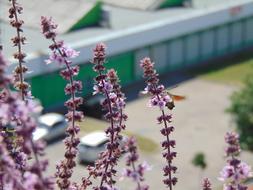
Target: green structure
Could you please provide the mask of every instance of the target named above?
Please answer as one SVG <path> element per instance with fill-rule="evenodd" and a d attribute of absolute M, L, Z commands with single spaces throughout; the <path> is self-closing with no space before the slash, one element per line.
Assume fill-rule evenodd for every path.
<path fill-rule="evenodd" d="M 184 0 L 164 0 L 164 1 L 160 6 L 160 8 L 164 8 L 172 6 L 178 6 L 183 4 Z"/>
<path fill-rule="evenodd" d="M 91 26 L 98 25 L 98 24 L 101 19 L 102 8 L 101 10 L 102 3 L 100 2 L 96 2 L 96 4 L 84 15 L 81 19 L 77 21 L 77 23 L 72 26 L 69 31 L 71 31 L 81 29 L 85 27 Z"/>
<path fill-rule="evenodd" d="M 64 88 L 67 82 L 61 78 L 59 74 L 59 71 L 50 73 L 46 75 L 42 75 L 30 78 L 30 83 L 32 87 L 32 92 L 33 96 L 39 98 L 45 108 L 46 107 L 61 105 L 63 101 L 67 98 L 64 93 Z M 128 53 L 121 54 L 114 56 L 108 58 L 106 65 L 107 69 L 114 68 L 117 72 L 120 77 L 122 85 L 127 85 L 135 81 L 134 71 L 134 52 L 126 52 Z M 90 96 L 92 93 L 94 80 L 93 79 L 96 74 L 92 68 L 92 63 L 80 64 L 80 72 L 77 79 L 82 81 L 85 87 L 83 91 L 83 96 Z"/>

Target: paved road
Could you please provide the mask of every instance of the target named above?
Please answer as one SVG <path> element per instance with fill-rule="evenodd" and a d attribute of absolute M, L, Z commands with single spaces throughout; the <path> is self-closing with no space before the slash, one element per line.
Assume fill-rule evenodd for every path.
<path fill-rule="evenodd" d="M 174 119 L 173 123 L 176 129 L 173 135 L 177 142 L 176 151 L 178 152 L 178 156 L 175 162 L 179 169 L 177 174 L 179 181 L 175 190 L 194 190 L 199 189 L 200 176 L 206 176 L 210 177 L 215 187 L 219 187 L 222 185 L 217 180 L 219 172 L 224 164 L 223 151 L 225 145 L 223 137 L 226 132 L 233 129 L 230 116 L 224 112 L 229 105 L 229 97 L 236 88 L 234 87 L 210 82 L 198 79 L 191 79 L 173 90 L 173 92 L 188 96 L 185 101 L 177 103 L 175 110 L 173 111 Z M 148 137 L 159 143 L 163 139 L 159 133 L 160 128 L 156 123 L 155 118 L 159 115 L 159 111 L 146 106 L 147 102 L 147 98 L 142 98 L 131 102 L 127 106 L 126 111 L 129 115 L 129 119 L 127 123 L 128 131 Z M 166 189 L 160 182 L 162 178 L 161 171 L 163 164 L 163 160 L 160 155 L 160 151 L 151 155 L 147 154 L 143 156 L 153 167 L 152 171 L 148 172 L 146 177 L 152 190 L 161 189 Z M 199 151 L 204 152 L 207 159 L 208 167 L 203 174 L 191 164 L 192 157 Z M 64 152 L 63 147 L 59 142 L 50 146 L 46 150 L 51 159 L 51 163 L 57 162 Z M 79 181 L 82 175 L 87 175 L 83 166 L 77 166 L 74 178 Z M 253 165 L 252 155 L 243 152 L 242 156 L 248 163 Z M 134 189 L 132 185 L 125 185 L 132 183 L 126 182 L 120 182 L 119 186 L 124 187 L 123 190 L 130 190 Z M 51 166 L 49 172 L 53 172 L 55 167 Z M 121 161 L 120 165 L 124 164 Z"/>

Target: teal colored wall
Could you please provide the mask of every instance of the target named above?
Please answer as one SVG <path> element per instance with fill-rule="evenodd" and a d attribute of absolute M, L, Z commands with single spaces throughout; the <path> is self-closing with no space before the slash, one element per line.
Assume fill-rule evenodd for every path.
<path fill-rule="evenodd" d="M 66 82 L 59 74 L 59 72 L 55 72 L 51 73 L 44 75 L 33 77 L 29 80 L 32 87 L 32 92 L 33 96 L 39 99 L 44 107 L 48 107 L 58 105 L 62 105 L 64 101 L 65 101 L 69 98 L 65 96 L 64 90 Z M 117 72 L 121 80 L 121 84 L 125 85 L 131 83 L 133 80 L 133 52 L 129 52 L 122 54 L 118 55 L 108 58 L 108 59 L 105 65 L 108 69 L 114 68 Z M 87 96 L 92 95 L 94 82 L 93 78 L 97 75 L 93 70 L 93 63 L 80 64 L 80 71 L 79 75 L 74 79 L 81 80 L 83 84 L 83 90 L 81 96 Z"/>
<path fill-rule="evenodd" d="M 182 5 L 182 4 L 184 0 L 164 0 L 164 3 L 161 4 L 160 8 L 164 8 L 172 6 Z"/>
<path fill-rule="evenodd" d="M 108 58 L 108 62 L 106 65 L 106 66 L 108 69 L 113 68 L 116 70 L 119 77 L 121 81 L 121 84 L 124 85 L 131 83 L 134 79 L 134 72 L 133 74 L 134 66 L 134 53 L 132 52 L 128 52 L 119 55 Z"/>
<path fill-rule="evenodd" d="M 64 88 L 67 82 L 63 80 L 61 76 L 59 76 L 58 72 L 56 73 L 49 73 L 45 75 L 37 76 L 30 79 L 30 83 L 32 88 L 32 92 L 33 96 L 39 99 L 44 107 L 53 106 L 51 105 L 56 105 L 65 101 L 67 98 L 64 93 Z"/>

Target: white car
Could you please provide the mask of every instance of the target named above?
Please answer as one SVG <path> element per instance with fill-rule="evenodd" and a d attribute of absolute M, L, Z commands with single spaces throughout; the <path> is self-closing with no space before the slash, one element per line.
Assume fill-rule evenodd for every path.
<path fill-rule="evenodd" d="M 33 134 L 33 139 L 36 140 L 42 139 L 46 141 L 50 141 L 64 135 L 67 127 L 67 122 L 64 116 L 60 114 L 56 113 L 48 113 L 43 115 L 38 118 L 38 125 L 36 129 Z"/>
<path fill-rule="evenodd" d="M 80 140 L 80 144 L 78 145 L 79 155 L 78 153 L 79 163 L 85 162 L 86 163 L 94 163 L 98 158 L 100 153 L 105 150 L 106 146 L 106 144 L 109 140 L 109 139 L 104 131 L 96 131 L 82 137 Z M 121 148 L 122 146 L 123 148 L 126 137 L 124 136 L 121 141 L 120 144 Z"/>

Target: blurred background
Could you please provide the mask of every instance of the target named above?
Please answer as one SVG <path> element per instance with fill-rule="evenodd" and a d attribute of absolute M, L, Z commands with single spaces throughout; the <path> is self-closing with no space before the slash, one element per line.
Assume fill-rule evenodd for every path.
<path fill-rule="evenodd" d="M 56 64 L 45 65 L 44 60 L 48 58 L 48 46 L 50 42 L 44 39 L 40 31 L 40 16 L 51 16 L 58 25 L 59 39 L 63 39 L 72 47 L 80 52 L 80 56 L 72 62 L 80 66 L 80 73 L 78 79 L 82 81 L 84 86 L 83 95 L 85 102 L 81 108 L 87 116 L 81 124 L 81 137 L 95 131 L 102 131 L 107 125 L 103 118 L 100 106 L 101 96 L 92 96 L 94 71 L 90 62 L 92 58 L 92 50 L 98 42 L 104 42 L 107 46 L 107 60 L 106 67 L 116 69 L 128 101 L 126 112 L 129 116 L 126 135 L 136 135 L 138 142 L 142 160 L 146 160 L 152 167 L 152 171 L 148 172 L 146 176 L 147 182 L 152 189 L 160 189 L 164 188 L 161 182 L 163 162 L 160 149 L 161 136 L 156 121 L 159 111 L 147 107 L 148 97 L 139 97 L 139 93 L 144 87 L 141 68 L 139 66 L 140 59 L 148 56 L 155 62 L 155 66 L 160 75 L 161 81 L 172 93 L 186 96 L 185 100 L 175 103 L 177 107 L 173 111 L 173 124 L 176 129 L 173 137 L 177 141 L 176 151 L 179 153 L 175 162 L 179 169 L 177 173 L 179 180 L 176 190 L 186 189 L 191 190 L 200 189 L 200 182 L 202 177 L 210 177 L 215 189 L 222 189 L 222 183 L 217 180 L 220 171 L 225 163 L 224 154 L 224 136 L 227 131 L 237 130 L 241 135 L 241 141 L 243 149 L 241 157 L 253 166 L 252 152 L 253 148 L 253 81 L 252 77 L 253 65 L 252 55 L 253 41 L 253 0 L 104 0 L 99 1 L 93 0 L 19 0 L 24 8 L 22 18 L 25 22 L 23 30 L 28 42 L 23 49 L 27 53 L 26 64 L 31 72 L 26 75 L 26 80 L 30 83 L 33 96 L 42 104 L 43 108 L 39 121 L 42 129 L 36 132 L 36 138 L 43 138 L 48 141 L 47 154 L 51 162 L 49 174 L 55 172 L 54 164 L 60 160 L 64 153 L 63 145 L 60 137 L 64 133 L 65 121 L 62 115 L 66 111 L 62 104 L 67 98 L 64 93 L 65 82 L 59 75 L 60 66 Z M 3 51 L 12 63 L 9 67 L 9 74 L 16 65 L 11 56 L 16 50 L 11 45 L 10 40 L 15 34 L 15 30 L 9 26 L 8 9 L 8 1 L 0 0 L 0 42 L 3 46 Z M 87 145 L 83 139 L 84 147 L 91 149 L 86 155 L 93 155 L 104 146 L 105 139 L 97 134 L 91 138 L 95 141 L 92 145 Z M 76 181 L 80 181 L 82 176 L 86 175 L 85 164 L 81 160 L 73 177 Z M 122 189 L 134 189 L 129 181 L 120 181 Z M 124 166 L 124 155 L 119 165 Z M 52 129 L 54 135 L 47 136 Z"/>

